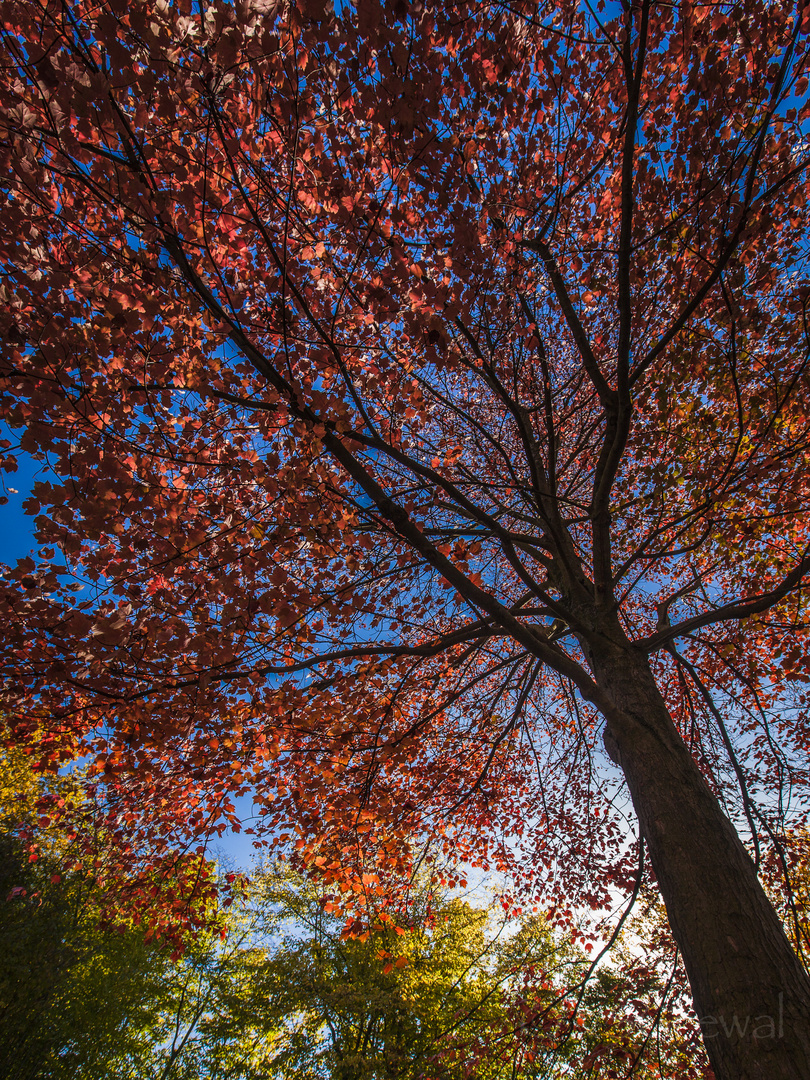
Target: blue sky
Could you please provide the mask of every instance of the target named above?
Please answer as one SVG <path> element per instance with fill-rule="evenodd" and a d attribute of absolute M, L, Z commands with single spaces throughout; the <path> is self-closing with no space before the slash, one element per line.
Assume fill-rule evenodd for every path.
<path fill-rule="evenodd" d="M 22 508 L 23 502 L 29 497 L 35 478 L 47 467 L 16 451 L 18 466 L 17 472 L 0 474 L 0 494 L 7 496 L 8 503 L 0 507 L 0 562 L 13 565 L 19 559 L 30 553 L 34 548 L 33 528 L 34 518 L 24 513 Z"/>

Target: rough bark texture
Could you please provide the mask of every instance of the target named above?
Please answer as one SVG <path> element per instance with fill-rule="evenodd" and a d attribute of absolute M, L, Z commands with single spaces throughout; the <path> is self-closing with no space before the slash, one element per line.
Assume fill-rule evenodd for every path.
<path fill-rule="evenodd" d="M 604 640 L 590 652 L 595 675 L 617 709 L 608 719 L 607 743 L 618 753 L 674 934 L 684 959 L 711 1064 L 719 1080 L 808 1080 L 810 1076 L 810 979 L 795 954 L 758 879 L 754 864 L 678 733 L 655 682 L 648 661 L 628 644 L 618 645 Z"/>

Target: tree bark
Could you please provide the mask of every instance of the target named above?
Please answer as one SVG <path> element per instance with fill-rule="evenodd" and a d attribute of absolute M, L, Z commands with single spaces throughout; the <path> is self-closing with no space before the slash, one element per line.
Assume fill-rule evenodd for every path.
<path fill-rule="evenodd" d="M 754 863 L 708 785 L 673 722 L 645 656 L 611 634 L 613 641 L 601 638 L 596 647 L 589 641 L 593 674 L 616 708 L 607 718 L 607 744 L 615 751 L 626 779 L 675 938 L 682 953 L 710 1062 L 719 1080 L 808 1080 L 810 1076 L 810 981 L 758 879 Z"/>

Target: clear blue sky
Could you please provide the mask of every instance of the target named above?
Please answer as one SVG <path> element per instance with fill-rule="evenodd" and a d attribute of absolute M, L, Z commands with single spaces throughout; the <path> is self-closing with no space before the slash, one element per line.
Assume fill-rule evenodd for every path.
<path fill-rule="evenodd" d="M 18 461 L 18 471 L 0 473 L 0 495 L 5 495 L 8 499 L 8 503 L 0 508 L 0 562 L 13 565 L 19 559 L 30 553 L 34 547 L 33 530 L 34 519 L 22 511 L 22 504 L 29 496 L 36 476 L 43 471 L 45 467 L 26 456 L 16 453 Z M 0 428 L 0 437 L 6 434 Z"/>

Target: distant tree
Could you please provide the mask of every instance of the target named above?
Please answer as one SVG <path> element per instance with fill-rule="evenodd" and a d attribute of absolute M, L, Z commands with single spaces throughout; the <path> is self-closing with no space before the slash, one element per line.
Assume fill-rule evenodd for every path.
<path fill-rule="evenodd" d="M 6 830 L 0 836 L 0 1072 L 11 1080 L 337 1080 L 460 1080 L 471 1075 L 486 1080 L 563 1080 L 572 1075 L 597 1078 L 619 1075 L 631 1065 L 639 1078 L 704 1077 L 696 1024 L 683 1013 L 683 970 L 673 986 L 665 968 L 674 947 L 655 903 L 630 925 L 633 947 L 620 947 L 612 963 L 592 973 L 584 953 L 552 932 L 543 918 L 506 919 L 500 905 L 475 906 L 436 887 L 425 876 L 407 891 L 399 910 L 379 910 L 364 930 L 348 933 L 339 893 L 284 866 L 269 867 L 222 896 L 227 907 L 209 911 L 209 927 L 185 933 L 181 956 L 123 916 L 112 927 L 97 884 L 87 873 L 65 868 L 59 832 L 23 828 L 45 785 L 76 796 L 76 778 L 41 779 L 33 773 L 24 754 L 5 754 L 0 818 Z"/>
<path fill-rule="evenodd" d="M 57 864 L 46 857 L 34 868 L 5 837 L 0 841 L 2 906 L 0 910 L 0 1075 L 10 1080 L 73 1080 L 116 1075 L 118 1063 L 127 1061 L 152 1045 L 152 1010 L 157 1005 L 170 960 L 169 952 L 144 942 L 144 931 L 133 928 L 120 932 L 102 928 L 84 882 L 70 874 L 59 882 L 50 880 Z"/>
<path fill-rule="evenodd" d="M 565 963 L 542 919 L 523 926 L 519 934 L 501 936 L 493 908 L 477 908 L 462 899 L 451 899 L 421 883 L 410 893 L 408 906 L 395 917 L 388 915 L 358 937 L 345 935 L 345 918 L 330 911 L 329 895 L 321 885 L 276 867 L 261 874 L 251 888 L 241 918 L 251 922 L 251 946 L 231 952 L 184 1002 L 182 1024 L 195 1023 L 177 1070 L 177 1076 L 297 1078 L 343 1080 L 415 1080 L 419 1077 L 462 1078 L 470 1071 L 483 1078 L 551 1076 L 562 1055 L 550 1053 L 532 1065 L 524 1056 L 525 1033 L 515 1031 L 507 1008 L 516 973 L 531 965 L 562 976 Z M 550 980 L 545 994 L 552 1017 L 560 1012 Z M 546 1052 L 553 1048 L 553 1038 L 545 1039 Z"/>
<path fill-rule="evenodd" d="M 65 832 L 67 817 L 50 819 L 47 808 L 70 801 L 74 828 L 89 828 L 96 818 L 88 805 L 87 777 L 77 770 L 46 777 L 34 770 L 29 746 L 0 751 L 0 1071 L 11 1080 L 135 1080 L 326 1077 L 336 1080 L 465 1076 L 473 1066 L 478 1077 L 554 1076 L 565 1056 L 555 1040 L 565 1014 L 565 984 L 576 975 L 578 954 L 560 946 L 542 920 L 505 921 L 502 910 L 450 898 L 422 876 L 395 913 L 379 912 L 373 927 L 349 935 L 339 892 L 280 865 L 265 870 L 224 900 L 230 906 L 208 911 L 208 926 L 183 936 L 181 956 L 154 935 L 152 925 L 138 926 L 124 904 L 113 922 L 109 880 L 103 887 L 93 870 L 104 872 L 104 842 Z M 90 871 L 77 859 L 93 847 L 97 855 Z M 170 877 L 155 880 L 154 895 L 175 886 Z M 121 881 L 121 898 L 132 901 L 127 881 Z M 534 1017 L 526 1023 L 528 1000 Z"/>

